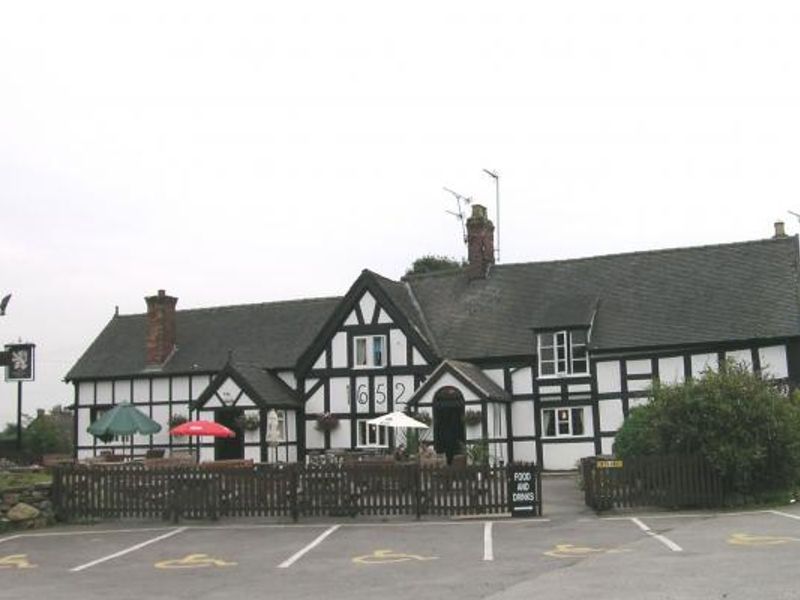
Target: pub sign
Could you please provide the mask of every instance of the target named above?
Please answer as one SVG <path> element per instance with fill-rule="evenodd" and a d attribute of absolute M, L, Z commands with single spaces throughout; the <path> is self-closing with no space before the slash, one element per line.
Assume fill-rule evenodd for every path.
<path fill-rule="evenodd" d="M 15 381 L 33 381 L 35 376 L 34 364 L 35 360 L 35 345 L 29 343 L 25 344 L 10 344 L 5 346 L 6 354 L 6 381 L 10 382 Z"/>

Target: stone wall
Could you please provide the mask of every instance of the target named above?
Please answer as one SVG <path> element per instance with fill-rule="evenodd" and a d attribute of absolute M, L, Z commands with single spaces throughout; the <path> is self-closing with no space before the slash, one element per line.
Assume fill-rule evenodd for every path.
<path fill-rule="evenodd" d="M 0 507 L 0 531 L 11 529 L 26 529 L 41 528 L 55 523 L 55 517 L 51 496 L 52 485 L 47 483 L 8 489 L 2 491 Z"/>

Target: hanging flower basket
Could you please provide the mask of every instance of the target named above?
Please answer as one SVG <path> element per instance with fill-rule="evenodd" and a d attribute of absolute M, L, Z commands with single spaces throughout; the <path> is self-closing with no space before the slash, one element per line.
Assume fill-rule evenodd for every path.
<path fill-rule="evenodd" d="M 169 428 L 172 429 L 187 422 L 188 418 L 184 415 L 179 413 L 174 413 L 169 419 Z"/>
<path fill-rule="evenodd" d="M 242 430 L 251 432 L 256 431 L 260 428 L 260 417 L 255 414 L 244 414 L 236 418 L 236 423 Z"/>
<path fill-rule="evenodd" d="M 316 420 L 316 428 L 321 431 L 331 431 L 335 429 L 339 426 L 339 419 L 334 415 L 330 413 L 325 413 L 317 415 Z"/>
<path fill-rule="evenodd" d="M 465 410 L 463 421 L 466 426 L 476 426 L 482 424 L 482 415 L 481 411 L 473 410 Z"/>

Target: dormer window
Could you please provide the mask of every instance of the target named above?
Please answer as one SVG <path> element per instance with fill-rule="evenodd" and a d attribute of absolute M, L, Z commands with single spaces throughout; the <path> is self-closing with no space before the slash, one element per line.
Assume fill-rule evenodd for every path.
<path fill-rule="evenodd" d="M 537 337 L 539 368 L 539 376 L 548 377 L 588 374 L 587 335 L 586 330 L 563 330 L 553 332 L 539 333 Z"/>

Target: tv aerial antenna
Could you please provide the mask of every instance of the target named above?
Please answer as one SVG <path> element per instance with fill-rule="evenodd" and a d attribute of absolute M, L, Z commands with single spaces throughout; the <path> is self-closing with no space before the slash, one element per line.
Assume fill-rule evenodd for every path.
<path fill-rule="evenodd" d="M 467 197 L 447 187 L 443 187 L 443 190 L 451 194 L 455 198 L 457 206 L 457 211 L 446 210 L 447 213 L 457 218 L 461 224 L 463 241 L 466 245 L 468 238 L 466 228 L 466 221 L 464 213 L 464 205 L 469 206 L 472 202 L 472 197 Z"/>
<path fill-rule="evenodd" d="M 796 212 L 789 210 L 787 212 L 795 217 L 800 221 L 800 214 L 799 214 Z"/>

